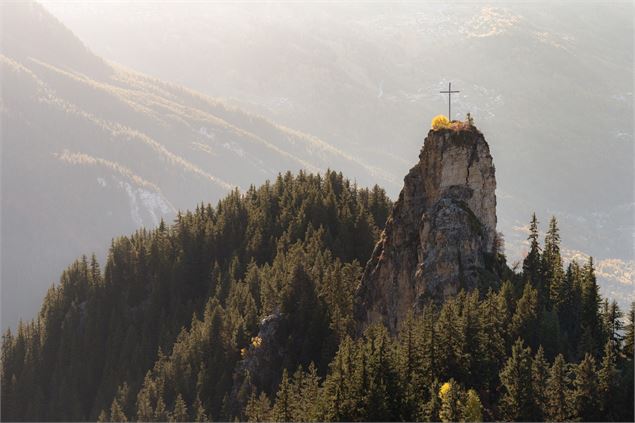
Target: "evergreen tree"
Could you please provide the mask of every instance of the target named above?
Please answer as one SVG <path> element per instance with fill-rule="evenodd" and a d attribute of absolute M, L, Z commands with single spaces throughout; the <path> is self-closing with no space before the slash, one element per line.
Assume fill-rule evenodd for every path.
<path fill-rule="evenodd" d="M 296 391 L 298 392 L 294 417 L 294 421 L 318 421 L 320 416 L 320 408 L 321 404 L 318 400 L 321 394 L 320 385 L 320 378 L 318 375 L 316 366 L 311 362 L 307 372 L 300 371 L 295 378 Z"/>
<path fill-rule="evenodd" d="M 556 358 L 551 368 L 547 388 L 547 405 L 545 417 L 547 421 L 553 421 L 558 422 L 568 420 L 570 415 L 568 407 L 568 399 L 569 395 L 568 384 L 568 379 L 565 361 L 563 356 L 560 353 Z"/>
<path fill-rule="evenodd" d="M 459 388 L 454 380 L 452 379 L 449 381 L 444 383 L 441 387 L 438 394 L 441 401 L 441 404 L 439 412 L 439 419 L 443 422 L 455 422 L 460 420 L 462 416 L 461 417 L 462 406 L 460 400 L 460 393 Z"/>
<path fill-rule="evenodd" d="M 599 416 L 597 415 L 598 405 L 597 381 L 596 377 L 595 360 L 592 355 L 586 354 L 584 358 L 575 368 L 575 378 L 573 382 L 574 388 L 572 395 L 574 416 L 584 421 L 595 421 Z"/>
<path fill-rule="evenodd" d="M 542 297 L 541 300 L 548 300 L 542 304 L 546 304 L 548 308 L 554 307 L 557 311 L 566 300 L 567 293 L 565 287 L 565 280 L 560 252 L 560 235 L 555 216 L 549 221 L 549 227 L 545 236 L 545 242 L 544 253 L 542 257 L 542 269 L 544 277 L 544 286 L 546 297 Z"/>
<path fill-rule="evenodd" d="M 193 405 L 193 411 L 194 421 L 197 422 L 205 422 L 209 420 L 206 414 L 205 410 L 201 401 L 198 395 L 197 394 L 195 401 Z"/>
<path fill-rule="evenodd" d="M 616 301 L 614 300 L 609 303 L 605 298 L 602 316 L 603 318 L 603 325 L 606 338 L 613 344 L 612 347 L 618 351 L 623 337 L 622 334 L 623 324 L 622 322 L 623 314 L 619 308 Z"/>
<path fill-rule="evenodd" d="M 481 403 L 480 399 L 476 391 L 472 389 L 468 390 L 462 414 L 464 422 L 483 422 L 483 407 Z"/>
<path fill-rule="evenodd" d="M 542 289 L 541 264 L 541 253 L 538 238 L 539 238 L 538 221 L 535 213 L 532 213 L 529 229 L 530 232 L 528 238 L 530 245 L 529 251 L 523 262 L 523 274 L 525 281 L 530 281 L 540 292 Z"/>
<path fill-rule="evenodd" d="M 428 400 L 421 403 L 419 407 L 418 418 L 419 421 L 432 422 L 440 421 L 439 414 L 441 405 L 441 401 L 439 397 L 439 392 L 441 388 L 441 385 L 436 378 L 430 386 Z"/>
<path fill-rule="evenodd" d="M 517 338 L 522 337 L 528 343 L 530 347 L 537 347 L 539 331 L 539 312 L 538 291 L 526 282 L 523 294 L 517 303 L 515 312 L 512 318 L 511 325 L 511 335 Z"/>
<path fill-rule="evenodd" d="M 549 367 L 544 357 L 544 351 L 541 345 L 534 357 L 532 364 L 532 388 L 534 407 L 534 415 L 532 419 L 536 421 L 543 421 L 548 412 L 548 390 Z"/>
<path fill-rule="evenodd" d="M 169 415 L 169 421 L 174 422 L 185 422 L 190 421 L 188 414 L 187 407 L 181 395 L 182 394 L 178 394 L 175 400 L 173 411 Z"/>
<path fill-rule="evenodd" d="M 619 394 L 618 386 L 619 380 L 619 374 L 617 368 L 617 359 L 613 343 L 610 339 L 605 345 L 601 366 L 598 373 L 598 398 L 602 412 L 602 418 L 607 419 L 614 419 L 618 417 L 614 405 Z"/>
<path fill-rule="evenodd" d="M 602 329 L 602 322 L 600 314 L 600 310 L 601 298 L 598 287 L 593 263 L 593 259 L 590 256 L 588 261 L 585 265 L 582 270 L 581 303 L 581 318 L 582 338 L 580 341 L 579 355 L 582 356 L 587 353 L 598 354 L 603 343 L 598 342 L 603 338 Z"/>
<path fill-rule="evenodd" d="M 253 394 L 250 399 L 246 406 L 245 413 L 248 422 L 263 422 L 270 421 L 271 417 L 271 405 L 269 399 L 265 393 L 261 392 L 259 396 Z"/>
<path fill-rule="evenodd" d="M 634 356 L 635 350 L 635 302 L 631 302 L 630 310 L 629 310 L 627 322 L 625 326 L 624 343 L 624 350 L 626 355 L 632 360 Z"/>
<path fill-rule="evenodd" d="M 294 405 L 294 395 L 293 388 L 290 383 L 286 369 L 283 371 L 282 380 L 278 388 L 278 391 L 276 395 L 276 399 L 272 411 L 272 417 L 274 421 L 283 422 L 288 422 L 292 421 L 292 412 Z"/>
<path fill-rule="evenodd" d="M 501 412 L 505 419 L 509 421 L 528 421 L 532 420 L 534 413 L 532 386 L 532 361 L 530 348 L 525 348 L 521 339 L 519 338 L 512 347 L 512 354 L 505 365 L 500 374 L 501 383 L 504 389 L 501 401 Z"/>
<path fill-rule="evenodd" d="M 386 329 L 383 325 L 375 325 L 366 330 L 364 348 L 367 355 L 367 371 L 365 371 L 368 382 L 368 388 L 365 395 L 363 419 L 369 421 L 388 421 L 396 419 L 398 415 L 398 402 L 396 397 L 390 394 L 398 390 L 397 377 L 394 363 L 393 348 Z"/>
<path fill-rule="evenodd" d="M 112 403 L 110 410 L 110 420 L 114 422 L 127 422 L 128 420 L 123 410 L 116 399 L 115 398 Z"/>
<path fill-rule="evenodd" d="M 400 389 L 403 393 L 403 397 L 399 406 L 401 414 L 401 418 L 407 421 L 412 421 L 416 419 L 417 407 L 422 400 L 423 391 L 420 387 L 424 384 L 423 376 L 420 371 L 423 366 L 420 350 L 420 345 L 422 341 L 416 327 L 415 319 L 413 314 L 409 313 L 402 324 L 400 332 L 397 357 L 399 378 L 401 384 Z"/>

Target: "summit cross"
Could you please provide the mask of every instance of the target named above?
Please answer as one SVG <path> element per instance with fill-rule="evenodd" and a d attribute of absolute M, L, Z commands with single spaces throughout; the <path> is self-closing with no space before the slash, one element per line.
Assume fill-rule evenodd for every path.
<path fill-rule="evenodd" d="M 455 93 L 459 93 L 461 91 L 453 91 L 451 88 L 451 82 L 449 82 L 448 90 L 446 91 L 440 91 L 440 93 L 447 93 L 448 95 L 448 119 L 450 122 L 452 121 L 451 116 L 451 94 Z"/>

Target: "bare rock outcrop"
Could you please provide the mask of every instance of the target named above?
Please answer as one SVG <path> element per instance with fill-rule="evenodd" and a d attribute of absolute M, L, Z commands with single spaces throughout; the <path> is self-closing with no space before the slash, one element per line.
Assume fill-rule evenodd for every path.
<path fill-rule="evenodd" d="M 357 294 L 356 312 L 359 320 L 365 324 L 382 320 L 393 333 L 397 330 L 399 322 L 408 312 L 428 299 L 438 302 L 460 290 L 477 287 L 481 273 L 485 270 L 488 255 L 493 255 L 496 236 L 496 221 L 495 170 L 489 147 L 482 134 L 474 127 L 459 129 L 431 130 L 426 138 L 417 163 L 404 179 L 404 186 L 388 220 L 384 231 L 366 267 Z"/>

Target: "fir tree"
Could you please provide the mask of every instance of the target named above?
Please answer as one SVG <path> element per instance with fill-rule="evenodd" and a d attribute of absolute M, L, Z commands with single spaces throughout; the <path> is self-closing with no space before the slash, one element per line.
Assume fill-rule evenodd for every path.
<path fill-rule="evenodd" d="M 632 361 L 634 356 L 635 350 L 635 302 L 631 302 L 630 309 L 628 313 L 628 317 L 627 322 L 625 326 L 624 343 L 624 352 Z"/>
<path fill-rule="evenodd" d="M 547 388 L 547 407 L 545 416 L 547 421 L 554 421 L 558 422 L 568 420 L 570 415 L 568 408 L 568 399 L 569 395 L 568 388 L 568 379 L 564 357 L 560 353 L 556 358 L 551 368 Z"/>
<path fill-rule="evenodd" d="M 529 229 L 530 232 L 528 238 L 530 245 L 529 251 L 523 262 L 523 274 L 526 281 L 530 281 L 537 289 L 541 290 L 541 253 L 538 238 L 539 238 L 538 223 L 535 213 L 532 213 Z"/>
<path fill-rule="evenodd" d="M 197 422 L 204 422 L 209 421 L 202 403 L 199 396 L 197 394 L 195 401 L 193 405 L 193 411 L 194 421 Z"/>
<path fill-rule="evenodd" d="M 190 421 L 188 414 L 187 407 L 181 395 L 182 394 L 178 394 L 175 400 L 173 411 L 169 413 L 169 421 L 174 422 L 185 422 Z"/>
<path fill-rule="evenodd" d="M 575 367 L 575 378 L 573 382 L 574 388 L 572 395 L 574 416 L 579 418 L 584 421 L 595 421 L 599 416 L 597 415 L 598 405 L 598 399 L 596 375 L 595 360 L 592 355 L 586 354 L 583 360 Z"/>
<path fill-rule="evenodd" d="M 462 413 L 464 422 L 483 422 L 483 407 L 481 403 L 480 399 L 476 391 L 472 389 L 469 389 L 466 398 Z"/>
<path fill-rule="evenodd" d="M 619 308 L 616 301 L 614 300 L 609 303 L 607 299 L 604 300 L 604 310 L 602 314 L 604 331 L 605 335 L 612 344 L 613 348 L 618 351 L 623 337 L 622 333 L 623 325 L 622 320 L 623 314 Z"/>
<path fill-rule="evenodd" d="M 600 296 L 593 263 L 593 259 L 590 256 L 588 261 L 582 269 L 581 304 L 581 316 L 582 338 L 580 342 L 581 347 L 579 351 L 581 357 L 586 353 L 598 354 L 603 343 L 599 344 L 598 341 L 602 339 L 602 325 L 600 313 L 601 296 Z"/>
<path fill-rule="evenodd" d="M 534 357 L 532 364 L 532 388 L 534 407 L 534 415 L 532 419 L 536 421 L 543 421 L 548 412 L 548 390 L 549 367 L 544 357 L 544 351 L 541 345 Z"/>
<path fill-rule="evenodd" d="M 512 318 L 511 325 L 511 335 L 517 338 L 521 337 L 532 347 L 537 347 L 539 331 L 539 314 L 538 291 L 526 282 L 523 294 L 517 303 L 515 312 Z"/>
<path fill-rule="evenodd" d="M 252 394 L 250 399 L 246 406 L 245 413 L 248 422 L 263 422 L 270 421 L 271 417 L 271 407 L 270 400 L 264 392 L 261 392 L 259 396 Z"/>
<path fill-rule="evenodd" d="M 115 399 L 112 403 L 110 410 L 110 420 L 114 422 L 125 422 L 129 421 L 118 401 Z"/>
<path fill-rule="evenodd" d="M 605 345 L 601 366 L 598 373 L 598 398 L 602 412 L 603 419 L 615 419 L 617 412 L 614 408 L 615 400 L 619 395 L 618 387 L 619 379 L 619 374 L 617 368 L 617 359 L 613 343 L 610 339 Z"/>
<path fill-rule="evenodd" d="M 418 413 L 418 421 L 433 422 L 439 421 L 439 414 L 441 403 L 438 393 L 441 387 L 441 385 L 438 380 L 435 379 L 430 385 L 428 392 L 428 397 L 427 401 L 420 403 Z"/>
<path fill-rule="evenodd" d="M 532 420 L 533 416 L 532 369 L 531 348 L 525 348 L 521 339 L 519 338 L 512 347 L 512 354 L 500 374 L 501 383 L 504 389 L 501 401 L 501 410 L 504 417 L 509 421 L 513 421 L 517 420 L 526 421 Z"/>
<path fill-rule="evenodd" d="M 462 416 L 461 415 L 462 406 L 460 400 L 460 395 L 459 388 L 454 380 L 452 379 L 449 381 L 444 383 L 441 387 L 438 394 L 441 402 L 439 413 L 439 419 L 443 422 L 455 422 L 460 420 Z"/>
<path fill-rule="evenodd" d="M 292 421 L 292 410 L 294 406 L 294 392 L 289 380 L 287 371 L 284 369 L 281 381 L 277 392 L 275 401 L 272 412 L 272 417 L 274 421 L 283 422 L 288 422 Z"/>

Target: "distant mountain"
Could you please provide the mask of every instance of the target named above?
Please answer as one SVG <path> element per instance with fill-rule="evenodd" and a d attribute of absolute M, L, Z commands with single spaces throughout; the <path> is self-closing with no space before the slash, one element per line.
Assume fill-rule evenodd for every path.
<path fill-rule="evenodd" d="M 111 237 L 142 227 L 156 227 L 162 218 L 172 220 L 179 209 L 191 208 L 202 201 L 215 201 L 235 187 L 244 189 L 286 170 L 352 169 L 362 185 L 382 177 L 357 159 L 320 140 L 186 89 L 111 64 L 91 53 L 73 34 L 39 4 L 30 2 L 10 2 L 2 4 L 2 45 L 0 58 L 2 85 L 2 325 L 15 325 L 18 318 L 31 318 L 49 285 L 66 265 L 80 254 L 93 251 L 102 256 Z"/>
<path fill-rule="evenodd" d="M 437 92 L 451 80 L 460 93 L 453 98 L 453 116 L 463 118 L 468 111 L 487 135 L 493 154 L 497 157 L 499 229 L 505 234 L 510 263 L 522 258 L 527 249 L 524 230 L 534 209 L 544 230 L 550 215 L 557 215 L 569 249 L 583 251 L 599 260 L 619 260 L 632 268 L 634 223 L 633 110 L 633 2 L 618 2 L 609 7 L 603 2 L 545 2 L 488 5 L 480 2 L 359 3 L 317 4 L 270 3 L 244 5 L 199 3 L 186 8 L 173 4 L 108 4 L 77 6 L 50 3 L 46 5 L 108 58 L 162 78 L 185 84 L 206 94 L 222 96 L 237 105 L 317 136 L 387 172 L 389 181 L 382 184 L 395 199 L 412 157 L 418 150 L 432 116 L 447 110 L 447 99 Z M 619 284 L 618 297 L 633 297 L 632 278 L 629 284 Z M 351 168 L 346 174 L 357 176 Z"/>

